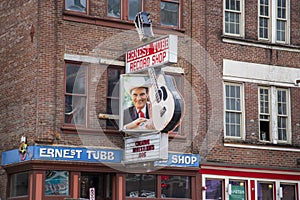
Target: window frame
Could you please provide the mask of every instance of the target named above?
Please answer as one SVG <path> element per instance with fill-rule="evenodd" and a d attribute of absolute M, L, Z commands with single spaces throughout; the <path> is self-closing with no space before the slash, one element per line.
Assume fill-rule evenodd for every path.
<path fill-rule="evenodd" d="M 261 12 L 261 6 L 262 6 L 259 0 L 258 3 L 258 38 L 262 40 L 266 40 L 268 41 L 270 40 L 271 30 L 270 31 L 271 25 L 271 7 L 270 0 L 266 0 L 268 1 L 268 15 L 262 15 Z M 261 27 L 260 24 L 260 20 L 262 19 L 267 19 L 268 21 L 267 26 L 267 30 L 268 32 L 267 37 L 261 37 L 260 34 Z M 263 6 L 266 6 L 264 3 Z"/>
<path fill-rule="evenodd" d="M 259 134 L 259 140 L 263 142 L 267 142 L 275 144 L 280 143 L 291 143 L 291 109 L 290 94 L 290 90 L 287 88 L 278 87 L 272 86 L 268 87 L 264 86 L 259 86 L 258 89 L 258 106 Z M 261 128 L 260 121 L 264 121 L 260 119 L 261 112 L 260 89 L 267 89 L 269 92 L 268 98 L 269 100 L 269 140 L 263 140 L 261 137 Z M 279 114 L 278 111 L 278 91 L 284 91 L 286 94 L 285 111 L 287 112 L 284 114 Z M 278 121 L 278 117 L 282 117 L 286 118 L 286 140 L 279 140 L 279 132 Z"/>
<path fill-rule="evenodd" d="M 186 199 L 192 199 L 193 194 L 195 193 L 194 189 L 196 184 L 195 177 L 193 174 L 187 173 L 189 174 L 181 173 L 171 173 L 162 172 L 158 174 L 149 172 L 151 173 L 146 174 L 140 173 L 128 173 L 124 174 L 125 197 L 125 199 L 137 199 L 135 198 L 144 199 L 149 199 L 145 196 L 146 197 L 127 196 L 127 193 L 131 194 L 127 190 L 127 175 L 135 175 L 135 174 L 143 176 L 148 176 L 146 175 L 154 176 L 155 178 L 155 182 L 153 186 L 154 186 L 155 190 L 153 193 L 155 194 L 155 197 L 151 197 L 152 199 L 155 198 L 160 199 L 164 198 L 171 199 L 179 199 L 177 200 Z M 170 176 L 177 177 L 188 177 L 188 182 L 190 186 L 189 189 L 189 194 L 190 198 L 182 197 L 163 197 L 164 195 L 162 189 L 163 191 L 163 184 L 165 183 L 164 178 L 166 176 L 172 177 Z"/>
<path fill-rule="evenodd" d="M 240 10 L 236 10 L 228 9 L 226 7 L 226 0 L 224 0 L 223 3 L 223 34 L 226 35 L 231 36 L 244 37 L 244 33 L 245 15 L 244 8 L 245 0 L 233 0 L 236 1 L 240 1 Z M 235 13 L 239 14 L 240 18 L 239 25 L 239 33 L 234 33 L 226 32 L 226 15 L 227 11 L 229 13 Z M 230 0 L 228 0 L 228 1 L 232 1 Z"/>
<path fill-rule="evenodd" d="M 120 75 L 125 73 L 125 68 L 123 66 L 111 65 L 113 66 L 108 66 L 106 70 L 106 74 L 107 80 L 106 85 L 107 83 L 106 94 L 106 111 L 105 109 L 106 114 L 114 114 L 112 113 L 108 113 L 108 105 L 110 100 L 117 100 L 119 105 L 120 99 L 120 97 L 109 96 L 109 70 L 112 69 L 120 71 Z M 105 129 L 112 130 L 119 130 L 119 127 L 114 127 L 119 124 L 118 119 L 106 119 L 106 125 Z M 109 125 L 109 123 L 112 123 L 112 125 Z M 120 82 L 120 78 L 119 76 L 119 80 Z M 118 111 L 119 113 L 119 110 Z M 110 121 L 111 120 L 113 121 Z"/>
<path fill-rule="evenodd" d="M 285 18 L 280 18 L 278 15 L 278 1 L 280 0 L 268 0 L 269 5 L 268 28 L 268 37 L 266 38 L 260 37 L 260 20 L 262 17 L 262 15 L 260 15 L 260 1 L 258 1 L 258 23 L 257 28 L 258 40 L 267 41 L 271 42 L 272 43 L 285 44 L 289 44 L 290 42 L 290 0 L 286 0 L 285 14 Z M 283 21 L 285 22 L 284 29 L 285 31 L 284 40 L 278 40 L 278 29 L 277 22 L 279 21 Z"/>
<path fill-rule="evenodd" d="M 9 191 L 8 193 L 10 198 L 17 198 L 24 197 L 28 197 L 30 193 L 30 183 L 31 177 L 30 179 L 31 173 L 28 171 L 24 171 L 15 173 L 9 175 L 9 179 L 7 180 L 9 180 L 8 191 Z M 17 193 L 15 192 L 13 187 L 17 185 L 11 185 L 16 182 L 11 179 L 15 178 L 13 177 L 16 176 L 23 174 L 21 175 L 27 175 L 27 194 L 17 195 L 18 194 L 14 194 L 12 193 Z"/>
<path fill-rule="evenodd" d="M 88 92 L 89 78 L 89 69 L 88 65 L 81 63 L 83 62 L 69 61 L 65 60 L 64 79 L 64 109 L 63 126 L 66 127 L 75 127 L 88 128 L 89 120 L 88 114 L 89 106 Z M 66 71 L 67 69 L 67 64 L 79 66 L 80 68 L 83 66 L 85 66 L 86 70 L 85 68 L 86 75 L 85 80 L 86 85 L 85 86 L 85 94 L 79 94 L 67 93 L 66 89 L 67 77 Z M 84 124 L 68 123 L 65 122 L 66 118 L 65 117 L 66 113 L 65 108 L 66 110 L 66 96 L 72 96 L 81 97 L 85 98 L 85 122 Z"/>
<path fill-rule="evenodd" d="M 106 2 L 106 17 L 110 18 L 108 19 L 119 20 L 129 21 L 133 22 L 134 18 L 133 20 L 129 19 L 129 1 L 131 0 L 119 0 L 120 2 L 120 17 L 116 17 L 110 16 L 108 14 L 108 1 L 110 0 L 105 0 Z M 146 0 L 140 0 L 140 11 L 143 11 L 144 9 L 144 1 Z"/>
<path fill-rule="evenodd" d="M 85 14 L 88 15 L 89 13 L 89 8 L 90 0 L 85 0 L 86 2 L 86 11 L 85 12 L 79 11 L 68 9 L 67 9 L 66 5 L 67 7 L 66 1 L 67 1 L 69 0 L 64 0 L 64 11 L 75 13 Z"/>
<path fill-rule="evenodd" d="M 181 18 L 182 14 L 181 16 L 182 10 L 182 0 L 160 0 L 160 5 L 159 3 L 160 9 L 160 25 L 164 27 L 167 27 L 172 28 L 172 27 L 176 28 L 180 28 L 182 27 L 181 23 L 182 25 L 182 16 Z M 171 25 L 167 25 L 162 23 L 161 18 L 162 13 L 161 6 L 160 6 L 162 2 L 169 3 L 178 4 L 178 22 L 177 26 Z"/>
<path fill-rule="evenodd" d="M 244 97 L 244 84 L 242 83 L 224 82 L 223 86 L 224 96 L 223 95 L 224 103 L 224 137 L 230 139 L 238 139 L 245 140 L 245 116 Z M 230 110 L 226 108 L 226 99 L 227 101 L 226 92 L 226 86 L 239 86 L 240 98 L 240 110 L 234 111 L 236 110 Z M 239 113 L 240 115 L 240 134 L 239 136 L 235 136 L 227 135 L 227 131 L 226 116 L 227 113 Z"/>

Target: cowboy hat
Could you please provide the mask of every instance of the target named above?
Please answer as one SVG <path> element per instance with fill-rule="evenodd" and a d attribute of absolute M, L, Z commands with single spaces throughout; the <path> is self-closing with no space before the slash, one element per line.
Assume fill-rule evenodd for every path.
<path fill-rule="evenodd" d="M 127 93 L 130 94 L 133 89 L 141 87 L 146 88 L 147 88 L 151 86 L 150 81 L 148 76 L 129 76 L 124 79 L 124 88 Z"/>

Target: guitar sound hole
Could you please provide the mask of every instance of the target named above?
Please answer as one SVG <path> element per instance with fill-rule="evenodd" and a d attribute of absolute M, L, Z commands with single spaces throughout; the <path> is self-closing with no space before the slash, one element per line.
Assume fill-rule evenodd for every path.
<path fill-rule="evenodd" d="M 165 101 L 167 98 L 167 91 L 165 87 L 163 86 L 161 87 L 160 87 L 162 91 L 163 94 L 162 95 L 163 100 Z M 161 96 L 161 95 L 160 94 L 160 96 Z"/>

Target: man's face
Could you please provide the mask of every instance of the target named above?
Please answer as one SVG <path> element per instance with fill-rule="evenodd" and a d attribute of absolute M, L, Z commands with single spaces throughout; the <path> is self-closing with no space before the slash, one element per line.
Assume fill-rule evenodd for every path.
<path fill-rule="evenodd" d="M 131 97 L 134 104 L 134 105 L 138 110 L 143 108 L 147 102 L 148 95 L 147 93 L 147 89 L 145 88 L 139 87 L 141 88 L 136 88 L 132 89 L 131 93 Z"/>

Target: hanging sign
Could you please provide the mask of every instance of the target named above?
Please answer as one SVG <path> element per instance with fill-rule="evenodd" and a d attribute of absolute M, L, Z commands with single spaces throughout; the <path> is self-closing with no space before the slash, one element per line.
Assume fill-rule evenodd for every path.
<path fill-rule="evenodd" d="M 126 52 L 126 73 L 129 73 L 142 71 L 149 67 L 161 66 L 168 63 L 177 63 L 177 47 L 178 39 L 176 35 L 169 35 L 163 37 L 156 40 L 151 41 L 151 42 L 135 48 Z"/>
<path fill-rule="evenodd" d="M 95 195 L 96 197 L 95 192 L 95 188 L 89 188 L 89 200 L 95 200 Z"/>
<path fill-rule="evenodd" d="M 127 164 L 131 163 L 146 162 L 150 161 L 167 160 L 168 158 L 168 134 L 166 133 L 150 133 L 148 134 L 143 134 L 142 136 L 136 137 L 129 137 L 125 138 L 125 147 L 123 159 L 123 163 Z"/>

